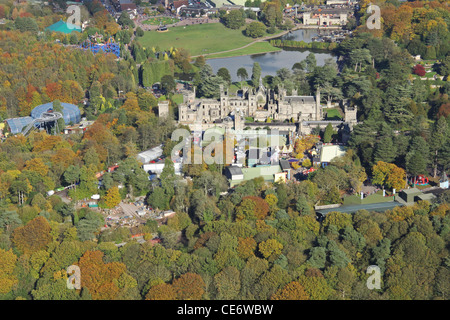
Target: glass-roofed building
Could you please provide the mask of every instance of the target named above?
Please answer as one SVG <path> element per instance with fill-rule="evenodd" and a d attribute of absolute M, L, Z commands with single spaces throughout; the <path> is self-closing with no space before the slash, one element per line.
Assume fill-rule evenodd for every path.
<path fill-rule="evenodd" d="M 53 102 L 48 102 L 50 103 L 43 104 L 36 107 L 31 111 L 31 116 L 22 117 L 18 118 L 14 118 L 6 119 L 6 123 L 7 123 L 12 134 L 21 133 L 26 126 L 35 120 L 41 118 L 42 114 L 46 112 L 53 112 Z M 78 106 L 68 103 L 61 103 L 62 108 L 63 108 L 62 112 L 64 121 L 66 125 L 79 123 L 81 120 L 81 113 Z M 36 127 L 40 125 L 40 121 L 36 121 L 35 125 Z"/>
<path fill-rule="evenodd" d="M 62 101 L 61 105 L 63 108 L 62 112 L 65 124 L 67 125 L 71 123 L 74 124 L 79 123 L 81 120 L 81 114 L 79 109 L 78 106 L 68 103 L 63 103 Z M 36 107 L 31 111 L 31 116 L 34 120 L 35 119 L 40 117 L 42 113 L 46 112 L 53 111 L 53 102 L 48 102 L 50 103 L 43 104 Z"/>
<path fill-rule="evenodd" d="M 33 118 L 30 116 L 25 116 L 27 117 L 14 118 L 6 119 L 6 121 L 9 127 L 12 134 L 16 134 L 21 132 L 23 128 L 33 121 Z"/>

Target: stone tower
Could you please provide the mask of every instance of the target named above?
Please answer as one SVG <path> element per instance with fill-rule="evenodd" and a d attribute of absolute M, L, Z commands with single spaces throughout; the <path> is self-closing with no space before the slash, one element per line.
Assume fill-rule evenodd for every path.
<path fill-rule="evenodd" d="M 158 102 L 158 116 L 161 118 L 167 117 L 169 114 L 169 101 L 167 100 L 162 101 Z"/>
<path fill-rule="evenodd" d="M 353 125 L 357 123 L 357 106 L 353 106 L 351 107 L 347 104 L 345 104 L 344 107 L 344 121 L 348 123 L 349 124 Z"/>
<path fill-rule="evenodd" d="M 322 119 L 322 115 L 320 103 L 320 91 L 318 88 L 316 91 L 316 95 L 315 104 L 316 102 L 315 111 L 315 120 L 318 121 Z"/>

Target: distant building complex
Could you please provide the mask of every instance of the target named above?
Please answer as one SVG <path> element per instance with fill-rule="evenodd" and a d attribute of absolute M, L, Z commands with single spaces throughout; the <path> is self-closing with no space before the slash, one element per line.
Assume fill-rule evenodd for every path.
<path fill-rule="evenodd" d="M 344 121 L 335 121 L 325 120 L 323 116 L 323 108 L 320 102 L 320 91 L 318 90 L 315 96 L 299 96 L 295 90 L 289 96 L 284 88 L 280 88 L 278 93 L 265 87 L 260 80 L 259 86 L 254 89 L 246 87 L 232 95 L 221 86 L 219 99 L 200 99 L 195 97 L 195 89 L 183 92 L 183 102 L 179 106 L 178 123 L 192 127 L 199 124 L 206 128 L 216 126 L 228 129 L 242 130 L 247 126 L 251 128 L 262 127 L 275 128 L 279 130 L 294 131 L 303 134 L 308 134 L 316 127 L 324 128 L 329 122 L 335 128 L 345 124 L 352 130 L 353 125 L 357 123 L 357 108 L 344 105 Z M 160 117 L 169 112 L 167 104 L 160 103 L 159 108 Z M 252 123 L 245 123 L 246 119 L 252 119 Z"/>

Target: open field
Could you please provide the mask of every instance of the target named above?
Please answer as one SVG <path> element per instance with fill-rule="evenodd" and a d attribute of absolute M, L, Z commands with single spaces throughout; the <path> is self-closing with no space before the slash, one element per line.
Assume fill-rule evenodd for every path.
<path fill-rule="evenodd" d="M 169 27 L 169 32 L 160 33 L 152 31 L 146 32 L 140 41 L 144 47 L 158 46 L 162 49 L 168 49 L 171 47 L 184 48 L 188 50 L 192 56 L 202 55 L 239 48 L 252 43 L 255 39 L 242 35 L 242 30 L 236 30 L 228 29 L 220 23 L 211 23 L 207 24 L 201 24 L 173 27 Z M 268 43 L 253 47 L 253 45 L 243 49 L 243 53 L 237 54 L 235 52 L 225 53 L 223 57 L 229 57 L 235 55 L 239 55 L 255 53 L 260 53 L 277 50 Z M 247 51 L 247 49 L 252 50 L 254 51 Z"/>

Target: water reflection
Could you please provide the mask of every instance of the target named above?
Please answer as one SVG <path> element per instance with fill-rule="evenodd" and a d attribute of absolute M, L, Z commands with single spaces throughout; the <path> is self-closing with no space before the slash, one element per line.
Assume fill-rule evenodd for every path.
<path fill-rule="evenodd" d="M 307 43 L 312 42 L 312 38 L 316 37 L 319 35 L 330 35 L 332 31 L 324 29 L 319 30 L 315 29 L 298 29 L 281 37 L 281 39 L 286 40 L 303 41 Z"/>
<path fill-rule="evenodd" d="M 297 62 L 304 60 L 311 51 L 306 50 L 302 51 L 291 49 L 283 49 L 282 51 L 260 54 L 226 58 L 208 59 L 207 62 L 213 69 L 216 74 L 218 69 L 224 67 L 228 69 L 231 75 L 232 81 L 240 81 L 236 74 L 239 68 L 244 67 L 247 71 L 249 77 L 251 77 L 253 64 L 254 62 L 258 62 L 262 69 L 262 77 L 269 75 L 275 75 L 276 71 L 284 67 L 290 69 Z M 292 32 L 281 37 L 282 39 L 300 41 L 311 42 L 313 37 L 320 35 L 330 34 L 330 30 L 304 29 L 300 29 Z M 315 53 L 317 65 L 322 66 L 327 58 L 337 59 L 330 53 Z"/>
<path fill-rule="evenodd" d="M 307 57 L 310 51 L 283 50 L 276 52 L 245 56 L 214 59 L 207 60 L 207 63 L 212 67 L 214 72 L 217 73 L 218 69 L 224 67 L 228 69 L 231 75 L 232 81 L 240 81 L 236 74 L 239 68 L 244 67 L 249 75 L 251 78 L 253 63 L 257 61 L 260 65 L 262 70 L 262 77 L 269 75 L 276 75 L 276 71 L 284 67 L 290 69 L 291 69 L 294 64 L 303 60 Z M 327 58 L 335 58 L 331 53 L 315 53 L 317 65 L 322 66 Z"/>

